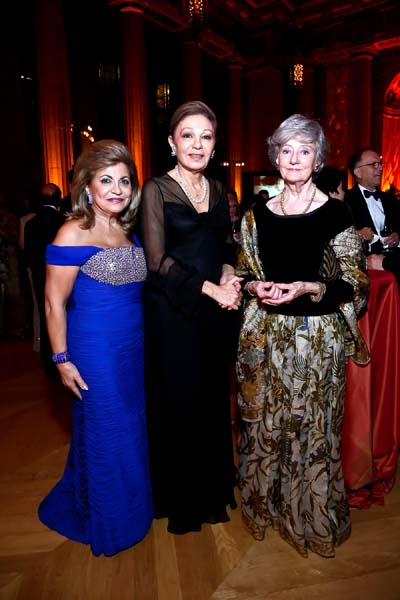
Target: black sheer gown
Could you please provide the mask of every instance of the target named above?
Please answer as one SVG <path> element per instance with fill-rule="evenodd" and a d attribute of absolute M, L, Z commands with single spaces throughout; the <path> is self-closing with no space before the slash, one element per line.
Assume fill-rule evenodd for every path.
<path fill-rule="evenodd" d="M 180 533 L 200 530 L 203 522 L 223 522 L 228 520 L 226 505 L 235 506 L 233 491 L 235 483 L 229 401 L 229 354 L 227 330 L 230 321 L 227 314 L 216 302 L 200 293 L 205 280 L 219 284 L 223 263 L 232 262 L 231 247 L 226 242 L 230 227 L 228 204 L 224 187 L 218 182 L 209 179 L 210 192 L 209 211 L 198 213 L 175 180 L 167 174 L 147 181 L 143 187 L 141 215 L 143 241 L 149 273 L 144 295 L 145 309 L 146 384 L 150 462 L 156 517 L 169 517 L 169 532 Z"/>

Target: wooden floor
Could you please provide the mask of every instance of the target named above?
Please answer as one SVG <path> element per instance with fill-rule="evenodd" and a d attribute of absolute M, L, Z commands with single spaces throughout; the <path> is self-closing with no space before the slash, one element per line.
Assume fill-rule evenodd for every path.
<path fill-rule="evenodd" d="M 155 521 L 148 535 L 141 543 L 111 558 L 94 557 L 87 546 L 70 541 L 44 527 L 37 519 L 37 507 L 41 499 L 55 483 L 63 470 L 69 439 L 70 402 L 59 382 L 49 380 L 42 372 L 37 355 L 32 352 L 30 341 L 0 342 L 0 600 L 261 600 L 265 599 L 284 600 L 400 600 L 400 484 L 387 496 L 384 508 L 375 506 L 365 511 L 352 510 L 353 534 L 349 541 L 338 549 L 336 559 L 323 559 L 314 555 L 304 560 L 273 531 L 264 542 L 254 542 L 242 527 L 239 510 L 231 511 L 231 520 L 228 524 L 206 525 L 200 533 L 174 536 L 167 533 L 165 520 Z"/>

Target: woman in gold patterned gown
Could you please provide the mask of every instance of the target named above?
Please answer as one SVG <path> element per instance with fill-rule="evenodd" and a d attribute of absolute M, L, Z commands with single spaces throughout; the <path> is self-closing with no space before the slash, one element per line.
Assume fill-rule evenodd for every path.
<path fill-rule="evenodd" d="M 275 529 L 305 557 L 308 549 L 327 557 L 334 556 L 335 547 L 347 539 L 351 531 L 350 515 L 345 493 L 340 454 L 345 382 L 345 362 L 348 355 L 361 364 L 369 361 L 368 351 L 357 327 L 357 314 L 365 307 L 368 290 L 368 280 L 361 242 L 353 226 L 350 212 L 342 202 L 327 197 L 313 184 L 313 176 L 323 165 L 329 147 L 319 123 L 302 115 L 292 115 L 281 124 L 268 141 L 270 161 L 277 166 L 284 181 L 283 191 L 264 205 L 256 205 L 244 215 L 242 226 L 242 245 L 236 273 L 244 278 L 246 294 L 237 361 L 238 399 L 243 421 L 243 431 L 240 454 L 240 487 L 244 522 L 256 540 L 262 540 L 269 525 Z"/>

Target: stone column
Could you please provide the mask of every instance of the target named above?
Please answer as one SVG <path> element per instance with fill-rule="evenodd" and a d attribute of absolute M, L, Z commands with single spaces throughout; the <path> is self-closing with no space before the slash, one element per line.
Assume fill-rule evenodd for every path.
<path fill-rule="evenodd" d="M 62 4 L 60 0 L 37 0 L 34 4 L 35 34 L 39 120 L 41 133 L 44 182 L 52 182 L 59 186 L 65 195 L 68 191 L 67 171 L 71 168 L 73 161 L 69 84 Z"/>
<path fill-rule="evenodd" d="M 314 115 L 315 111 L 314 100 L 315 95 L 314 92 L 314 69 L 310 67 L 304 67 L 303 78 L 303 83 L 299 91 L 297 101 L 297 105 L 296 109 L 298 113 L 304 114 L 310 117 Z"/>
<path fill-rule="evenodd" d="M 267 154 L 266 138 L 270 136 L 283 119 L 284 104 L 283 95 L 283 74 L 278 68 L 265 66 L 252 69 L 249 74 L 248 85 L 248 93 L 247 120 L 243 142 L 245 155 L 244 156 L 246 171 L 263 170 L 274 170 L 270 163 Z"/>
<path fill-rule="evenodd" d="M 348 159 L 347 151 L 348 147 L 349 125 L 348 115 L 349 105 L 349 87 L 350 75 L 348 62 L 325 67 L 325 84 L 325 110 L 324 131 L 329 143 L 329 153 L 327 162 L 334 165 L 346 172 Z"/>
<path fill-rule="evenodd" d="M 371 131 L 371 64 L 373 56 L 371 52 L 366 52 L 353 55 L 350 67 L 349 94 L 349 155 L 357 148 L 366 147 L 370 145 Z"/>
<path fill-rule="evenodd" d="M 229 170 L 228 175 L 228 187 L 236 190 L 239 200 L 241 200 L 241 193 L 242 187 L 241 174 L 244 167 L 243 160 L 243 91 L 242 87 L 243 73 L 243 67 L 238 64 L 230 64 L 228 67 L 228 100 L 227 123 L 227 133 Z"/>
<path fill-rule="evenodd" d="M 195 100 L 201 100 L 202 89 L 201 72 L 201 51 L 197 40 L 191 39 L 186 39 L 182 45 L 182 94 L 183 102 Z"/>
<path fill-rule="evenodd" d="M 145 55 L 144 32 L 144 14 L 142 9 L 138 7 L 132 2 L 122 2 L 113 2 L 120 7 L 122 32 L 122 67 L 124 110 L 124 118 L 126 142 L 134 158 L 138 173 L 139 180 L 141 185 L 151 174 L 150 161 L 148 124 L 146 66 Z"/>

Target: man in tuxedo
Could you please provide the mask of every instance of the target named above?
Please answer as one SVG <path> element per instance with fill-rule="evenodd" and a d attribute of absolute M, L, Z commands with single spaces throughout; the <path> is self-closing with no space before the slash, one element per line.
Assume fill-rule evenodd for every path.
<path fill-rule="evenodd" d="M 41 187 L 40 206 L 36 215 L 26 223 L 24 234 L 24 248 L 27 261 L 31 268 L 33 284 L 39 311 L 40 327 L 40 354 L 46 372 L 50 375 L 56 374 L 56 370 L 51 359 L 51 350 L 47 332 L 45 309 L 45 288 L 46 270 L 45 257 L 47 245 L 53 241 L 58 230 L 65 221 L 65 217 L 59 210 L 61 198 L 61 190 L 55 183 L 47 183 Z"/>
<path fill-rule="evenodd" d="M 349 169 L 356 183 L 353 188 L 347 191 L 345 195 L 345 200 L 351 208 L 356 229 L 364 241 L 367 255 L 368 269 L 390 270 L 396 277 L 400 290 L 400 250 L 399 246 L 400 222 L 400 203 L 393 195 L 380 191 L 383 168 L 381 159 L 377 152 L 369 148 L 362 148 L 353 153 L 349 160 Z M 390 226 L 391 234 L 381 235 L 385 223 Z M 383 248 L 387 245 L 387 251 Z"/>

